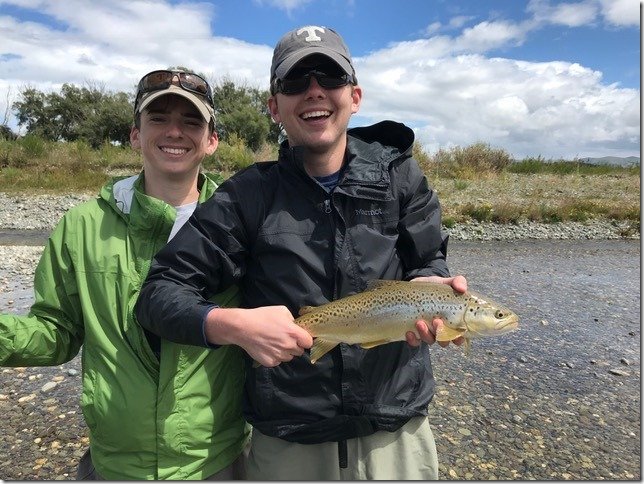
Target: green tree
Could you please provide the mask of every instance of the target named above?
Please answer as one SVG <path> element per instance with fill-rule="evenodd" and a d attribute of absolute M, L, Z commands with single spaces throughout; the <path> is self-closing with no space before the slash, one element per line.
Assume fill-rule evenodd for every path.
<path fill-rule="evenodd" d="M 271 123 L 266 106 L 268 91 L 262 91 L 258 89 L 244 86 L 238 86 L 230 79 L 224 78 L 213 86 L 213 96 L 217 121 L 217 128 L 218 134 L 222 140 L 227 140 L 234 135 L 243 140 L 251 150 L 258 150 L 265 141 L 275 141 L 268 138 L 271 131 Z"/>
<path fill-rule="evenodd" d="M 96 86 L 79 87 L 72 84 L 63 84 L 60 93 L 54 92 L 46 94 L 33 88 L 27 88 L 22 91 L 20 100 L 13 104 L 19 126 L 25 126 L 28 134 L 34 134 L 53 141 L 69 141 L 84 140 L 97 149 L 104 141 L 124 143 L 128 141 L 133 109 L 130 97 L 124 93 L 106 92 L 103 88 Z"/>
<path fill-rule="evenodd" d="M 0 125 L 0 140 L 13 140 L 17 139 L 17 135 L 13 132 L 9 126 L 5 124 L 1 124 L 3 125 Z"/>

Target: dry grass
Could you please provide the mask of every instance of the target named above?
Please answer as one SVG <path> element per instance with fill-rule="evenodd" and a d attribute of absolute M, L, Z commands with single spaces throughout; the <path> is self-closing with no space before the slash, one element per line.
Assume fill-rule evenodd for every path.
<path fill-rule="evenodd" d="M 445 225 L 470 220 L 515 223 L 525 220 L 542 222 L 583 221 L 595 218 L 631 221 L 634 228 L 639 231 L 640 209 L 640 177 L 638 168 L 623 169 L 604 166 L 590 166 L 572 162 L 548 163 L 541 159 L 527 159 L 514 164 L 506 152 L 483 143 L 478 143 L 467 147 L 441 151 L 430 157 L 416 143 L 413 153 L 439 196 L 443 207 Z M 113 173 L 127 172 L 136 173 L 141 167 L 140 156 L 127 147 L 106 146 L 94 151 L 85 142 L 53 143 L 31 135 L 15 141 L 0 140 L 0 191 L 7 193 L 63 193 L 96 192 Z M 278 146 L 267 144 L 254 154 L 240 138 L 221 142 L 216 153 L 204 161 L 204 168 L 227 176 L 257 160 L 276 159 Z"/>
<path fill-rule="evenodd" d="M 615 174 L 591 176 L 574 174 L 566 175 L 538 174 L 523 175 L 504 172 L 474 179 L 452 179 L 429 175 L 430 183 L 436 191 L 443 207 L 444 217 L 455 221 L 482 220 L 506 223 L 528 220 L 548 222 L 567 221 L 584 221 L 596 217 L 636 221 L 640 220 L 640 177 L 626 170 L 623 174 Z"/>

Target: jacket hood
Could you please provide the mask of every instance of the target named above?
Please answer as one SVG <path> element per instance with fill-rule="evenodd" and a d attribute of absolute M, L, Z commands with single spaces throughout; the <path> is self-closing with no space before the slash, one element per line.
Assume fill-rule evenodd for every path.
<path fill-rule="evenodd" d="M 368 144 L 377 143 L 397 149 L 400 154 L 411 154 L 415 138 L 414 132 L 404 124 L 387 120 L 369 126 L 353 128 L 348 130 L 349 137 L 358 139 Z"/>

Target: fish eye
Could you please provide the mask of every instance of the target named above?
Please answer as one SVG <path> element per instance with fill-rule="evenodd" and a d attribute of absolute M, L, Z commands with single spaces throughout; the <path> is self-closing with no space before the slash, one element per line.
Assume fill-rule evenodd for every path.
<path fill-rule="evenodd" d="M 505 315 L 504 314 L 501 310 L 497 310 L 495 313 L 495 317 L 498 319 L 502 319 Z"/>

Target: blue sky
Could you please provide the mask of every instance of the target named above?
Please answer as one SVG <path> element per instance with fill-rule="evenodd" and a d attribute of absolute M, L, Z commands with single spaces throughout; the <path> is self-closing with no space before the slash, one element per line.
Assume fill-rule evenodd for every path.
<path fill-rule="evenodd" d="M 0 121 L 18 129 L 7 104 L 19 99 L 20 90 L 27 86 L 47 91 L 58 90 L 63 83 L 99 85 L 114 91 L 130 91 L 144 72 L 169 65 L 184 65 L 206 74 L 214 83 L 225 76 L 239 83 L 266 88 L 273 46 L 284 32 L 307 24 L 332 27 L 343 36 L 351 51 L 364 96 L 360 111 L 352 120 L 352 127 L 390 118 L 410 125 L 428 152 L 482 141 L 510 152 L 516 157 L 537 156 L 556 159 L 595 156 L 640 156 L 640 2 L 636 0 L 479 0 L 221 0 L 217 1 L 75 0 L 0 0 L 0 117 Z"/>

